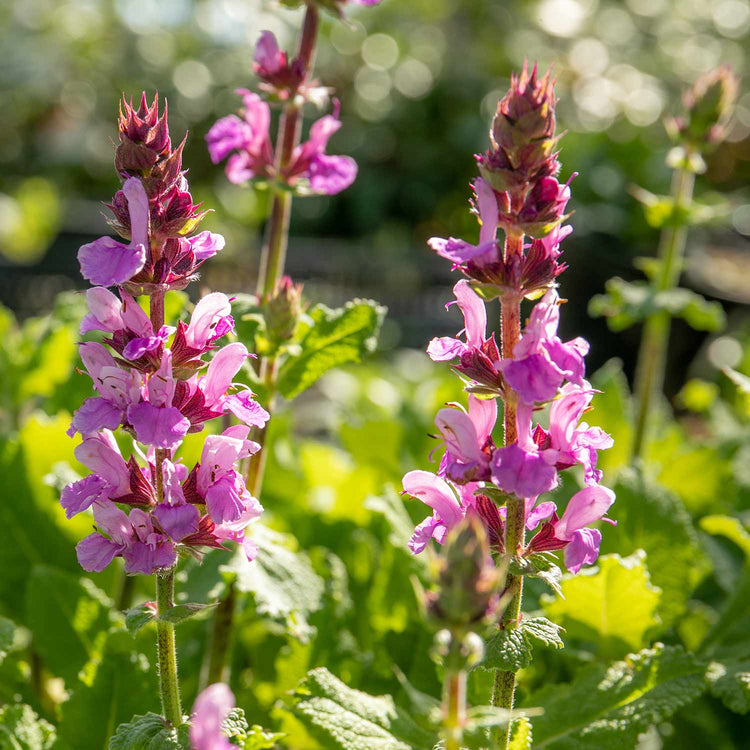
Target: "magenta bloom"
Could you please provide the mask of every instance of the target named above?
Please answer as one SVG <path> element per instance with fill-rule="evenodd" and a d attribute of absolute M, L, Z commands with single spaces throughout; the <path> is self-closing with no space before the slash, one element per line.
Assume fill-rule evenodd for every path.
<path fill-rule="evenodd" d="M 588 352 L 588 343 L 580 337 L 564 344 L 556 335 L 559 322 L 558 294 L 552 288 L 533 309 L 527 325 L 513 352 L 513 358 L 502 360 L 499 367 L 507 383 L 526 404 L 552 400 L 565 379 L 582 387 L 585 370 L 584 357 Z"/>
<path fill-rule="evenodd" d="M 458 335 L 464 334 L 466 341 L 462 341 L 458 338 L 444 337 L 431 339 L 426 352 L 433 361 L 448 361 L 461 356 L 470 352 L 472 348 L 478 349 L 482 347 L 487 326 L 486 310 L 483 302 L 471 288 L 468 281 L 463 279 L 454 284 L 453 291 L 456 298 L 456 303 L 464 316 L 465 327 Z"/>
<path fill-rule="evenodd" d="M 498 224 L 498 209 L 497 200 L 494 192 L 487 182 L 481 178 L 476 178 L 472 184 L 475 194 L 475 211 L 481 224 L 478 244 L 474 245 L 453 237 L 445 239 L 435 237 L 428 240 L 428 244 L 438 255 L 452 261 L 456 266 L 472 261 L 479 266 L 498 260 L 497 232 Z"/>
<path fill-rule="evenodd" d="M 446 475 L 452 480 L 462 484 L 468 481 L 479 481 L 489 479 L 491 451 L 494 447 L 490 437 L 497 418 L 497 403 L 495 399 L 482 400 L 470 395 L 468 413 L 456 408 L 444 408 L 438 412 L 435 422 L 445 441 L 446 451 L 442 464 Z"/>
<path fill-rule="evenodd" d="M 241 184 L 255 177 L 270 177 L 273 163 L 273 149 L 269 135 L 270 117 L 270 110 L 267 104 L 257 95 L 245 89 L 238 89 L 236 93 L 242 96 L 244 107 L 241 118 L 232 114 L 217 121 L 207 134 L 206 139 L 212 163 L 217 164 L 231 154 L 226 169 L 227 179 L 236 184 Z"/>
<path fill-rule="evenodd" d="M 99 531 L 91 534 L 78 543 L 76 549 L 79 563 L 83 569 L 93 573 L 103 570 L 117 555 L 124 558 L 126 572 L 150 575 L 158 569 L 172 566 L 176 561 L 176 551 L 170 539 L 155 528 L 149 514 L 137 508 L 132 509 L 128 516 L 109 500 L 94 504 L 94 518 Z"/>
<path fill-rule="evenodd" d="M 442 544 L 448 530 L 457 524 L 464 517 L 465 509 L 458 500 L 456 494 L 447 482 L 432 473 L 420 470 L 414 470 L 406 474 L 403 478 L 404 493 L 420 500 L 433 509 L 433 516 L 428 518 L 417 526 L 409 542 L 409 548 L 415 554 L 422 552 L 432 537 Z"/>
<path fill-rule="evenodd" d="M 559 452 L 558 467 L 580 463 L 584 468 L 585 481 L 587 485 L 598 484 L 602 478 L 602 472 L 596 469 L 598 450 L 609 449 L 614 443 L 613 439 L 599 427 L 591 427 L 585 422 L 578 423 L 582 415 L 589 407 L 595 391 L 589 388 L 581 389 L 571 383 L 562 388 L 562 395 L 552 402 L 550 409 L 550 427 L 547 444 Z"/>
<path fill-rule="evenodd" d="M 148 231 L 149 213 L 148 198 L 139 178 L 130 178 L 125 181 L 123 188 L 130 216 L 131 242 L 125 245 L 109 237 L 103 237 L 79 248 L 78 257 L 82 276 L 96 285 L 107 286 L 122 284 L 138 273 L 145 266 L 149 245 Z"/>
<path fill-rule="evenodd" d="M 190 722 L 190 739 L 193 750 L 230 750 L 235 747 L 228 740 L 222 732 L 222 724 L 235 704 L 234 696 L 228 686 L 223 683 L 216 683 L 209 686 L 199 694 L 195 701 Z"/>

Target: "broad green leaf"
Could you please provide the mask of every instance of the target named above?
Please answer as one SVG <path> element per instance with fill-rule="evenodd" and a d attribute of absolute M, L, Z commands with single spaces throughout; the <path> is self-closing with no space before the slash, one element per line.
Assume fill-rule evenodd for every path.
<path fill-rule="evenodd" d="M 542 600 L 545 612 L 552 621 L 563 625 L 569 637 L 596 644 L 598 656 L 606 658 L 623 654 L 629 649 L 638 649 L 644 645 L 648 631 L 660 622 L 656 614 L 661 592 L 652 585 L 644 562 L 646 553 L 639 551 L 624 559 L 617 554 L 601 556 L 596 567 L 584 569 L 575 576 L 563 576 L 562 589 L 565 599 L 543 596 Z"/>
<path fill-rule="evenodd" d="M 411 750 L 415 748 L 431 748 L 436 744 L 437 738 L 419 727 L 406 713 L 396 706 L 391 696 L 373 696 L 350 688 L 331 674 L 327 669 L 322 667 L 311 671 L 299 686 L 294 695 L 293 714 L 318 736 L 326 748 L 338 747 L 347 750 Z"/>
<path fill-rule="evenodd" d="M 716 661 L 710 663 L 706 672 L 706 676 L 711 694 L 720 699 L 726 707 L 736 713 L 745 714 L 750 712 L 750 660 L 723 663 Z"/>
<path fill-rule="evenodd" d="M 615 277 L 605 282 L 606 293 L 592 297 L 589 307 L 589 314 L 595 317 L 605 316 L 611 331 L 619 332 L 658 313 L 666 312 L 672 317 L 682 318 L 694 329 L 704 331 L 713 331 L 721 329 L 725 323 L 725 316 L 721 304 L 717 302 L 710 302 L 697 293 L 683 288 L 661 291 L 656 291 L 649 283 L 640 281 L 631 282 Z"/>
<path fill-rule="evenodd" d="M 254 562 L 248 562 L 244 552 L 240 549 L 223 569 L 236 575 L 237 590 L 253 595 L 257 612 L 285 624 L 291 634 L 303 641 L 308 639 L 315 631 L 309 624 L 307 618 L 322 605 L 325 588 L 323 579 L 315 573 L 306 554 L 294 551 L 295 540 L 291 535 L 281 534 L 261 525 L 254 525 L 251 530 L 253 540 L 258 547 L 258 554 Z"/>
<path fill-rule="evenodd" d="M 156 619 L 156 610 L 155 603 L 151 602 L 139 605 L 125 611 L 125 624 L 128 631 L 134 635 L 143 627 Z"/>
<path fill-rule="evenodd" d="M 8 443 L 0 449 L 0 474 L 3 478 L 3 494 L 7 501 L 0 503 L 0 524 L 4 529 L 13 529 L 13 542 L 0 545 L 0 567 L 3 571 L 0 581 L 0 599 L 4 604 L 5 611 L 20 623 L 24 622 L 24 595 L 29 572 L 33 565 L 46 563 L 71 572 L 80 571 L 75 555 L 75 539 L 69 536 L 70 528 L 66 529 L 50 511 L 50 506 L 54 505 L 51 488 L 37 485 L 29 473 L 29 463 L 24 449 L 16 443 Z"/>
<path fill-rule="evenodd" d="M 485 655 L 480 667 L 487 670 L 517 671 L 524 668 L 532 662 L 532 648 L 529 640 L 521 629 L 513 627 L 499 630 L 488 639 L 485 645 Z"/>
<path fill-rule="evenodd" d="M 279 370 L 278 389 L 285 398 L 292 399 L 308 388 L 330 369 L 346 363 L 360 361 L 365 354 L 374 350 L 379 329 L 385 314 L 385 308 L 369 300 L 353 300 L 340 309 L 332 310 L 322 305 L 318 305 L 310 311 L 311 325 L 299 343 L 299 354 L 289 356 Z"/>
<path fill-rule="evenodd" d="M 22 704 L 0 706 L 0 750 L 51 750 L 56 741 L 56 735 L 54 727 L 45 720 L 39 717 L 30 706 Z"/>
<path fill-rule="evenodd" d="M 736 489 L 733 482 L 731 462 L 714 447 L 697 443 L 687 435 L 682 427 L 672 421 L 661 434 L 648 445 L 647 454 L 648 462 L 660 467 L 656 477 L 658 482 L 679 496 L 688 510 L 693 514 L 702 515 L 710 511 L 722 511 L 732 506 Z"/>
<path fill-rule="evenodd" d="M 159 708 L 156 666 L 155 641 L 152 633 L 145 631 L 134 638 L 126 630 L 116 630 L 109 633 L 100 658 L 91 661 L 84 669 L 84 679 L 69 687 L 72 691 L 71 697 L 62 707 L 62 720 L 58 727 L 59 734 L 74 750 L 101 750 L 120 724 L 131 721 L 132 717 Z"/>
<path fill-rule="evenodd" d="M 701 695 L 706 686 L 704 676 L 705 666 L 678 646 L 668 646 L 658 643 L 653 647 L 628 656 L 610 667 L 592 666 L 579 672 L 571 683 L 547 686 L 527 699 L 528 706 L 541 706 L 545 713 L 533 720 L 534 749 L 567 750 L 632 750 L 637 744 L 637 736 L 654 724 L 659 724 Z"/>
<path fill-rule="evenodd" d="M 532 641 L 536 640 L 546 645 L 561 649 L 564 645 L 559 633 L 563 628 L 543 617 L 524 617 L 516 627 L 497 630 L 487 641 L 485 647 L 485 656 L 483 662 L 479 665 L 482 669 L 491 670 L 517 671 L 526 667 L 531 663 L 533 656 Z"/>
<path fill-rule="evenodd" d="M 663 627 L 668 627 L 684 610 L 691 593 L 708 572 L 709 565 L 689 516 L 680 499 L 672 493 L 645 477 L 638 470 L 628 469 L 620 473 L 617 483 L 613 486 L 617 499 L 611 514 L 618 522 L 617 528 L 604 530 L 601 552 L 606 553 L 618 550 L 629 553 L 642 548 L 646 553 L 651 583 L 663 590 L 657 609 Z M 630 642 L 631 649 L 642 645 Z"/>
<path fill-rule="evenodd" d="M 740 520 L 729 516 L 719 515 L 711 515 L 702 517 L 699 523 L 702 530 L 711 535 L 720 535 L 726 537 L 740 548 L 743 552 L 746 558 L 750 560 L 750 534 L 745 528 Z"/>
<path fill-rule="evenodd" d="M 16 629 L 15 624 L 10 620 L 0 616 L 0 663 L 4 659 L 8 651 L 13 645 Z"/>
<path fill-rule="evenodd" d="M 182 725 L 178 730 L 166 725 L 162 717 L 153 713 L 133 717 L 131 721 L 120 725 L 110 740 L 108 746 L 108 750 L 190 750 L 189 731 L 187 725 Z"/>
<path fill-rule="evenodd" d="M 32 570 L 26 594 L 26 622 L 32 631 L 34 649 L 40 656 L 44 665 L 54 674 L 63 677 L 69 686 L 75 683 L 79 672 L 89 660 L 98 658 L 107 631 L 116 620 L 111 600 L 89 580 L 44 566 L 35 566 Z"/>
<path fill-rule="evenodd" d="M 379 472 L 372 467 L 357 465 L 347 453 L 333 446 L 311 441 L 303 444 L 300 453 L 301 464 L 307 486 L 310 488 L 307 501 L 314 510 L 324 515 L 329 519 L 345 519 L 364 526 L 369 520 L 371 515 L 364 503 L 367 497 L 382 490 L 382 478 Z"/>

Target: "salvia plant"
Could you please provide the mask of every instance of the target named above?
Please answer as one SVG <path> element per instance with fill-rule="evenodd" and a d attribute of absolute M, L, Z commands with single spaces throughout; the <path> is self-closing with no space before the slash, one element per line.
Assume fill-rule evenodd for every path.
<path fill-rule="evenodd" d="M 182 165 L 183 143 L 172 149 L 166 111 L 160 117 L 157 97 L 149 107 L 144 93 L 138 108 L 123 100 L 115 165 L 123 184 L 109 205 L 114 217 L 110 223 L 126 242 L 104 237 L 81 247 L 78 254 L 82 275 L 94 285 L 86 294 L 89 312 L 81 322 L 80 333 L 104 332 L 102 340 L 81 342 L 79 352 L 97 395 L 86 399 L 74 415 L 69 434 L 83 437 L 74 454 L 92 473 L 64 487 L 60 501 L 68 518 L 91 508 L 96 529 L 76 546 L 77 557 L 84 571 L 102 571 L 116 557 L 124 558 L 126 574 L 156 575 L 156 603 L 146 606 L 157 621 L 160 688 L 164 718 L 175 728 L 182 723 L 174 639 L 174 619 L 201 608 L 193 603 L 175 611 L 174 574 L 179 554 L 201 555 L 206 548 L 223 547 L 228 540 L 240 543 L 251 561 L 257 550 L 244 530 L 263 513 L 260 503 L 248 491 L 237 464 L 261 448 L 247 437 L 251 427 L 263 427 L 269 417 L 248 388 L 232 382 L 250 355 L 243 343 L 218 344 L 234 327 L 229 299 L 222 292 L 205 295 L 196 305 L 188 323 L 165 321 L 165 295 L 171 290 L 182 290 L 195 278 L 201 265 L 224 247 L 223 237 L 207 232 L 193 233 L 206 213 L 193 203 Z M 188 433 L 202 432 L 206 423 L 229 414 L 235 415 L 240 423 L 206 437 L 199 462 L 189 467 L 178 458 L 180 445 Z M 138 296 L 148 298 L 148 313 L 139 305 Z M 121 429 L 126 458 L 114 432 Z"/>
<path fill-rule="evenodd" d="M 404 492 L 428 505 L 434 513 L 416 528 L 409 547 L 420 554 L 432 538 L 442 544 L 448 532 L 470 514 L 482 520 L 494 554 L 507 565 L 503 590 L 511 599 L 497 625 L 504 631 L 525 627 L 521 610 L 524 575 L 542 575 L 554 584 L 556 572 L 548 553 L 563 549 L 567 568 L 574 573 L 597 559 L 602 532 L 591 525 L 603 519 L 615 499 L 614 492 L 600 484 L 602 472 L 596 468 L 597 451 L 611 447 L 612 439 L 601 429 L 581 421 L 596 392 L 586 380 L 584 358 L 590 346 L 581 337 L 564 343 L 557 334 L 562 301 L 557 293 L 557 278 L 563 270 L 560 243 L 572 230 L 564 224 L 571 187 L 556 180 L 559 173 L 553 80 L 525 67 L 498 105 L 491 129 L 489 150 L 477 156 L 480 175 L 472 183 L 474 195 L 472 206 L 482 227 L 477 245 L 455 238 L 430 240 L 430 246 L 465 276 L 454 287 L 455 302 L 463 315 L 465 324 L 458 338 L 436 338 L 427 349 L 432 360 L 450 362 L 465 384 L 469 405 L 450 404 L 438 412 L 435 423 L 445 448 L 437 473 L 413 470 L 403 477 Z M 559 473 L 577 465 L 583 468 L 585 487 L 573 495 L 560 513 L 554 501 L 544 498 L 560 484 Z M 510 670 L 497 670 L 491 703 L 505 709 L 512 709 L 516 675 Z M 488 336 L 485 301 L 500 299 L 499 342 L 492 331 Z M 525 299 L 536 302 L 521 331 L 521 305 Z M 503 435 L 496 446 L 493 435 L 501 402 Z M 546 408 L 545 426 L 538 418 Z"/>

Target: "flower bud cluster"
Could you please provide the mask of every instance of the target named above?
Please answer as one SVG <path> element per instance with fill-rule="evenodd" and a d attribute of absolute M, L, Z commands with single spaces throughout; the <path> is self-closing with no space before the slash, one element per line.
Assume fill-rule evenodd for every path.
<path fill-rule="evenodd" d="M 556 277 L 566 268 L 559 261 L 561 241 L 571 232 L 570 227 L 563 227 L 566 205 L 570 198 L 570 183 L 560 184 L 556 178 L 560 169 L 556 150 L 560 135 L 555 134 L 555 99 L 553 82 L 548 73 L 538 80 L 536 65 L 530 74 L 526 65 L 519 76 L 512 76 L 510 91 L 499 102 L 490 133 L 490 149 L 476 157 L 481 175 L 473 181 L 474 198 L 472 208 L 481 224 L 479 242 L 476 246 L 457 238 L 432 238 L 428 243 L 440 256 L 449 260 L 475 283 L 475 287 L 485 298 L 502 297 L 520 298 L 537 296 L 554 283 Z M 520 253 L 505 253 L 496 236 L 499 227 L 507 233 L 524 234 L 531 238 Z"/>
<path fill-rule="evenodd" d="M 251 427 L 264 427 L 269 415 L 255 402 L 251 391 L 232 382 L 250 354 L 242 343 L 231 343 L 219 349 L 217 342 L 234 329 L 230 300 L 222 293 L 207 294 L 197 304 L 188 323 L 163 324 L 163 296 L 168 289 L 185 287 L 198 265 L 223 247 L 223 238 L 206 232 L 188 239 L 189 228 L 164 232 L 169 223 L 156 220 L 168 215 L 177 190 L 182 206 L 193 206 L 180 165 L 181 146 L 172 153 L 165 114 L 159 119 L 157 102 L 146 108 L 145 95 L 137 112 L 127 103 L 120 119 L 120 141 L 115 162 L 124 185 L 112 205 L 122 205 L 131 241 L 127 246 L 105 237 L 83 246 L 78 255 L 83 276 L 96 285 L 85 293 L 90 311 L 81 321 L 80 334 L 99 331 L 101 340 L 80 343 L 80 356 L 97 395 L 87 398 L 74 415 L 68 435 L 81 434 L 83 440 L 75 449 L 76 458 L 93 473 L 64 487 L 60 502 L 69 518 L 91 507 L 97 529 L 76 546 L 80 565 L 89 572 L 103 570 L 117 555 L 124 558 L 126 572 L 147 574 L 174 564 L 180 549 L 196 551 L 199 547 L 222 547 L 228 539 L 242 544 L 250 560 L 256 552 L 244 529 L 263 512 L 259 502 L 249 494 L 235 464 L 260 449 L 248 436 Z M 176 455 L 186 434 L 200 432 L 207 421 L 232 414 L 241 423 L 206 438 L 199 463 L 186 467 Z M 160 301 L 149 318 L 133 295 L 150 294 Z M 113 431 L 120 428 L 132 438 L 127 461 Z"/>
<path fill-rule="evenodd" d="M 703 74 L 683 96 L 684 115 L 666 121 L 667 131 L 676 142 L 687 144 L 696 149 L 704 151 L 721 142 L 726 137 L 727 125 L 732 114 L 739 87 L 738 79 L 729 65 L 724 65 Z"/>
<path fill-rule="evenodd" d="M 409 545 L 413 553 L 420 553 L 432 538 L 442 545 L 449 530 L 458 526 L 470 512 L 482 520 L 493 550 L 516 556 L 561 549 L 571 573 L 596 560 L 602 533 L 590 525 L 604 519 L 615 498 L 613 491 L 600 485 L 602 474 L 596 467 L 598 451 L 612 446 L 612 439 L 600 429 L 581 421 L 596 392 L 585 378 L 584 358 L 590 347 L 582 337 L 563 342 L 557 335 L 561 302 L 553 281 L 565 267 L 557 263 L 560 242 L 572 229 L 560 226 L 570 190 L 556 182 L 554 95 L 548 74 L 540 81 L 525 68 L 520 77 L 513 77 L 510 92 L 500 101 L 492 132 L 492 148 L 479 162 L 483 177 L 474 181 L 475 207 L 482 223 L 478 246 L 454 239 L 431 239 L 431 246 L 471 278 L 458 281 L 452 291 L 466 323 L 458 336 L 432 339 L 427 350 L 432 360 L 450 362 L 466 384 L 468 409 L 451 403 L 438 412 L 435 423 L 445 448 L 437 474 L 414 470 L 403 477 L 404 493 L 421 500 L 434 512 L 416 528 Z M 534 306 L 522 335 L 502 352 L 492 333 L 488 338 L 485 299 L 500 295 L 505 310 L 518 305 L 523 296 L 539 297 L 543 298 Z M 493 499 L 511 496 L 523 501 L 525 528 L 536 533 L 527 544 L 506 551 L 506 507 L 498 507 Z M 561 472 L 574 466 L 583 468 L 584 488 L 572 496 L 560 516 L 554 502 L 539 500 L 558 486 Z M 507 413 L 515 415 L 511 443 L 497 447 L 492 436 L 498 413 L 497 399 L 503 399 Z M 508 240 L 502 251 L 495 235 L 501 224 Z M 534 414 L 543 409 L 549 415 L 545 425 L 535 423 Z M 538 232 L 530 245 L 523 245 L 523 234 Z"/>

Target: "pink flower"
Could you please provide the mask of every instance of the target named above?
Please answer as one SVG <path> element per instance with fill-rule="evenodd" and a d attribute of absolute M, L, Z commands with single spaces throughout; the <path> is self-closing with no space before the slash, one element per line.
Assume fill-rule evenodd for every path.
<path fill-rule="evenodd" d="M 257 95 L 245 89 L 238 89 L 237 93 L 243 97 L 244 110 L 242 119 L 234 115 L 230 115 L 217 121 L 207 134 L 206 139 L 212 163 L 217 164 L 232 153 L 226 167 L 226 174 L 231 183 L 241 184 L 255 177 L 268 177 L 273 164 L 273 149 L 269 135 L 270 117 L 270 110 L 267 104 Z"/>
<path fill-rule="evenodd" d="M 417 526 L 409 542 L 409 547 L 414 554 L 421 553 L 430 539 L 435 538 L 441 545 L 448 530 L 454 526 L 463 518 L 465 510 L 459 502 L 450 485 L 444 480 L 427 471 L 414 470 L 406 474 L 403 478 L 404 493 L 420 500 L 434 510 L 433 515 Z"/>
<path fill-rule="evenodd" d="M 558 294 L 552 288 L 533 309 L 527 325 L 513 352 L 513 358 L 501 360 L 499 367 L 507 383 L 526 404 L 552 400 L 565 379 L 582 387 L 585 369 L 583 357 L 588 353 L 588 343 L 580 337 L 564 344 L 556 335 L 559 322 Z"/>
<path fill-rule="evenodd" d="M 472 184 L 475 194 L 475 209 L 481 225 L 478 244 L 474 245 L 453 237 L 446 239 L 434 237 L 428 240 L 428 244 L 438 255 L 452 261 L 456 266 L 472 261 L 478 265 L 498 260 L 497 232 L 498 222 L 498 209 L 497 200 L 494 192 L 487 182 L 481 178 L 476 178 Z"/>
<path fill-rule="evenodd" d="M 103 570 L 117 555 L 124 558 L 126 572 L 150 575 L 159 568 L 171 567 L 176 561 L 176 552 L 174 546 L 169 538 L 155 529 L 149 514 L 136 507 L 127 515 L 109 500 L 94 503 L 94 517 L 98 530 L 83 539 L 76 548 L 79 563 L 83 569 L 93 573 Z"/>
<path fill-rule="evenodd" d="M 438 412 L 435 422 L 446 443 L 446 451 L 443 463 L 447 475 L 451 480 L 461 483 L 486 480 L 490 478 L 490 452 L 493 447 L 490 436 L 497 417 L 497 403 L 495 399 L 482 400 L 470 394 L 468 413 L 456 408 L 444 408 Z"/>
<path fill-rule="evenodd" d="M 209 686 L 198 695 L 194 704 L 190 724 L 190 739 L 193 750 L 230 750 L 234 747 L 222 733 L 222 725 L 235 704 L 234 696 L 228 686 L 223 683 L 216 683 Z"/>
<path fill-rule="evenodd" d="M 283 177 L 293 185 L 300 177 L 309 181 L 309 188 L 312 193 L 332 195 L 340 192 L 352 184 L 357 174 L 357 163 L 349 156 L 332 156 L 325 153 L 328 141 L 333 134 L 341 127 L 341 122 L 338 118 L 339 105 L 336 101 L 333 114 L 323 116 L 312 124 L 308 140 L 297 147 L 294 151 L 290 165 L 284 170 Z"/>
<path fill-rule="evenodd" d="M 149 245 L 148 231 L 149 211 L 148 197 L 139 178 L 131 177 L 125 181 L 123 188 L 130 216 L 131 242 L 125 245 L 109 237 L 103 237 L 81 247 L 77 255 L 83 277 L 95 285 L 108 286 L 122 284 L 138 273 L 145 266 Z"/>
<path fill-rule="evenodd" d="M 466 341 L 464 342 L 457 338 L 444 337 L 432 339 L 427 349 L 427 353 L 433 361 L 448 361 L 470 352 L 472 348 L 479 349 L 483 346 L 487 322 L 485 305 L 479 297 L 472 289 L 468 281 L 463 279 L 454 284 L 453 291 L 456 298 L 456 303 L 464 316 L 465 328 L 457 335 L 465 334 Z"/>

